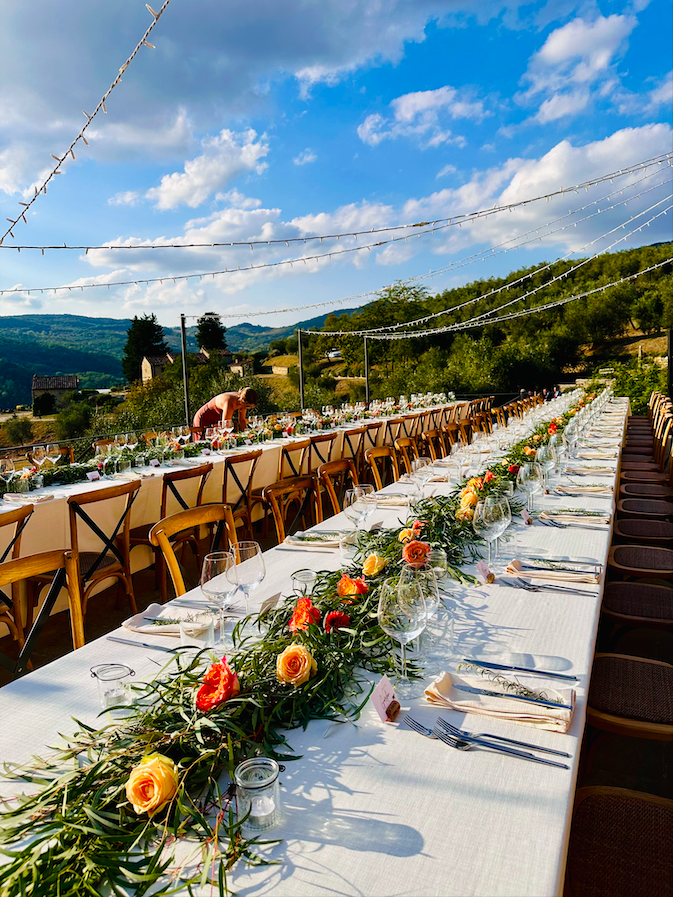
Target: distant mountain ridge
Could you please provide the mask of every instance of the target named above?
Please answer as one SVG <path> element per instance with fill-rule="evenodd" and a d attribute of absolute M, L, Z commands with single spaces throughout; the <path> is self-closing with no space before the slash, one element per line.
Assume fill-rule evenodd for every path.
<path fill-rule="evenodd" d="M 18 404 L 30 404 L 30 388 L 33 374 L 79 374 L 82 387 L 109 386 L 123 381 L 121 360 L 131 319 L 98 318 L 65 314 L 29 314 L 14 316 L 0 316 L 0 407 L 11 408 Z M 272 341 L 292 334 L 297 329 L 321 328 L 329 315 L 325 314 L 295 324 L 282 327 L 268 327 L 247 322 L 227 328 L 227 344 L 232 351 L 252 352 L 266 350 Z M 163 327 L 170 349 L 180 351 L 180 328 Z M 188 351 L 196 351 L 195 327 L 189 327 L 187 334 Z M 348 309 L 349 314 L 359 309 Z"/>

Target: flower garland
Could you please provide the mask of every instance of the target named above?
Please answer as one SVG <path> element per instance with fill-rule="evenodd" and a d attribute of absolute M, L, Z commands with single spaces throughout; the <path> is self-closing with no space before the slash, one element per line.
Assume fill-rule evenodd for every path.
<path fill-rule="evenodd" d="M 256 620 L 262 637 L 247 635 L 243 620 L 233 632 L 234 652 L 203 669 L 203 652 L 194 657 L 177 648 L 176 655 L 152 681 L 134 686 L 135 702 L 126 720 L 97 729 L 84 725 L 49 758 L 22 767 L 5 765 L 6 778 L 34 784 L 33 792 L 3 802 L 0 835 L 8 861 L 2 868 L 3 894 L 70 897 L 99 892 L 104 883 L 115 893 L 168 894 L 179 884 L 217 885 L 220 894 L 228 893 L 226 873 L 239 860 L 254 864 L 266 862 L 257 853 L 259 838 L 246 839 L 236 817 L 234 789 L 221 790 L 218 779 L 224 771 L 232 779 L 236 764 L 259 753 L 286 761 L 295 759 L 285 733 L 314 719 L 344 720 L 357 718 L 372 689 L 369 674 L 391 672 L 393 641 L 378 627 L 377 610 L 380 589 L 386 578 L 399 576 L 404 566 L 422 567 L 433 546 L 445 549 L 451 574 L 464 581 L 473 581 L 459 566 L 476 553 L 476 536 L 460 512 L 465 494 L 485 495 L 515 478 L 514 468 L 526 445 L 519 444 L 485 475 L 458 486 L 450 495 L 417 501 L 408 523 L 398 529 L 359 533 L 355 562 L 340 571 L 319 571 L 311 596 L 288 600 Z M 174 865 L 173 848 L 178 840 L 193 845 L 198 864 L 195 873 Z M 537 427 L 538 443 L 550 437 L 550 424 Z M 555 421 L 556 432 L 565 424 Z"/>

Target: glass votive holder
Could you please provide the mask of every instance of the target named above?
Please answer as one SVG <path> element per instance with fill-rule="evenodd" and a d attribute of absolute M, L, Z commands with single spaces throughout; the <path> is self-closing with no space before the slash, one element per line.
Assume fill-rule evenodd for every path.
<path fill-rule="evenodd" d="M 117 473 L 126 473 L 131 470 L 132 464 L 130 458 L 126 457 L 120 457 L 116 463 L 116 467 Z"/>
<path fill-rule="evenodd" d="M 357 531 L 341 534 L 339 541 L 340 558 L 343 560 L 352 560 L 356 554 L 357 548 Z"/>
<path fill-rule="evenodd" d="M 147 466 L 147 458 L 145 454 L 140 453 L 135 456 L 134 461 L 134 466 L 138 468 Z"/>
<path fill-rule="evenodd" d="M 510 498 L 514 496 L 515 488 L 513 481 L 508 481 L 504 483 L 504 488 L 503 493 L 506 497 Z"/>
<path fill-rule="evenodd" d="M 132 700 L 129 689 L 130 679 L 135 675 L 135 671 L 126 665 L 113 663 L 100 664 L 90 668 L 91 676 L 97 680 L 100 706 L 102 710 L 107 710 L 113 707 L 129 705 Z"/>
<path fill-rule="evenodd" d="M 311 570 L 301 570 L 294 573 L 291 578 L 293 590 L 295 594 L 301 597 L 308 596 L 312 593 L 317 576 L 315 572 Z"/>
<path fill-rule="evenodd" d="M 43 488 L 44 484 L 44 477 L 40 474 L 34 474 L 31 479 L 34 490 L 35 489 Z"/>
<path fill-rule="evenodd" d="M 181 646 L 194 648 L 198 650 L 215 647 L 215 615 L 211 613 L 205 613 L 203 614 L 196 614 L 187 619 L 180 620 L 180 642 Z"/>
<path fill-rule="evenodd" d="M 279 773 L 279 765 L 274 759 L 263 757 L 256 757 L 243 762 L 234 770 L 234 778 L 236 786 L 238 819 L 243 821 L 243 828 L 250 832 L 259 832 L 269 830 L 279 823 L 281 816 L 280 794 L 278 777 Z"/>

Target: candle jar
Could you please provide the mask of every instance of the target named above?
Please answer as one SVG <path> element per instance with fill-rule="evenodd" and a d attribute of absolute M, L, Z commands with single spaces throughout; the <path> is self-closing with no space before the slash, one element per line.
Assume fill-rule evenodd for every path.
<path fill-rule="evenodd" d="M 256 757 L 243 762 L 235 770 L 234 774 L 237 796 L 237 808 L 239 821 L 245 818 L 243 828 L 250 832 L 260 832 L 273 828 L 279 823 L 281 815 L 279 783 L 278 779 L 279 771 L 278 763 L 273 759 L 264 757 Z"/>
<path fill-rule="evenodd" d="M 130 680 L 136 672 L 126 665 L 111 663 L 107 664 L 100 664 L 91 668 L 91 676 L 97 680 L 101 710 L 107 710 L 112 707 L 129 705 L 132 700 L 129 688 Z"/>

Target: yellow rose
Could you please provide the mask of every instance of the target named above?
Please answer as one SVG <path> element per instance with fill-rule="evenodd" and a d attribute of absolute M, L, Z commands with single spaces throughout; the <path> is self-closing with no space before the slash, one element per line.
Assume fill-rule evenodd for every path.
<path fill-rule="evenodd" d="M 470 509 L 476 506 L 479 500 L 479 495 L 475 492 L 469 491 L 463 493 L 461 500 L 461 509 Z"/>
<path fill-rule="evenodd" d="M 175 795 L 178 785 L 178 773 L 176 765 L 169 757 L 156 753 L 148 755 L 132 770 L 126 785 L 126 796 L 137 814 L 147 813 L 150 817 L 161 810 L 171 799 Z"/>
<path fill-rule="evenodd" d="M 384 568 L 387 564 L 387 560 L 383 558 L 375 553 L 371 553 L 366 559 L 363 565 L 362 571 L 365 576 L 371 576 L 369 577 L 377 576 Z"/>
<path fill-rule="evenodd" d="M 405 528 L 400 531 L 398 536 L 398 540 L 403 543 L 412 539 L 414 536 L 413 530 L 410 528 Z"/>
<path fill-rule="evenodd" d="M 317 670 L 317 664 L 311 654 L 302 644 L 292 644 L 277 657 L 276 666 L 276 674 L 279 681 L 286 684 L 290 684 L 296 687 L 308 681 Z"/>
<path fill-rule="evenodd" d="M 462 521 L 468 522 L 472 520 L 474 514 L 474 510 L 470 507 L 464 507 L 460 506 L 462 507 L 456 512 L 456 519 Z"/>

